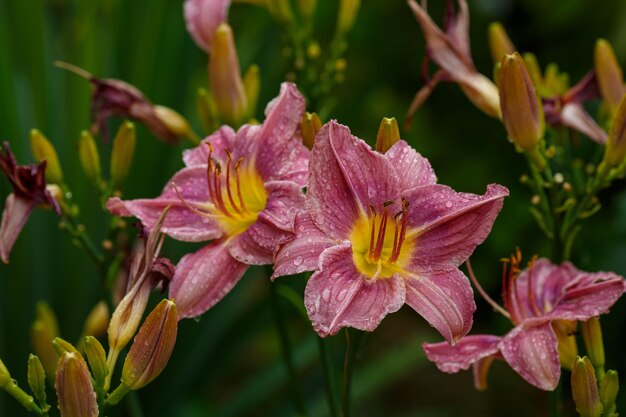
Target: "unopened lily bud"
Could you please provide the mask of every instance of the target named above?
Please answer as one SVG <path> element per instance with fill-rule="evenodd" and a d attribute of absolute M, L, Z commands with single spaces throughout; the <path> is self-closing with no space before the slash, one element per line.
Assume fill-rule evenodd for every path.
<path fill-rule="evenodd" d="M 52 344 L 59 357 L 63 356 L 66 353 L 74 353 L 80 355 L 77 349 L 70 343 L 60 337 L 56 337 L 52 342 Z"/>
<path fill-rule="evenodd" d="M 207 52 L 211 50 L 215 31 L 219 24 L 227 20 L 229 6 L 231 1 L 229 0 L 185 0 L 184 7 L 184 15 L 187 30 L 193 39 L 199 47 Z"/>
<path fill-rule="evenodd" d="M 179 113 L 168 107 L 159 105 L 155 105 L 153 108 L 156 116 L 167 128 L 175 136 L 188 139 L 192 144 L 199 144 L 199 139 L 185 118 Z"/>
<path fill-rule="evenodd" d="M 91 378 L 86 364 L 82 357 L 77 353 L 66 352 L 60 358 L 56 376 L 56 381 L 55 386 L 58 398 L 58 406 L 62 417 L 98 417 L 98 408 L 96 394 L 92 386 Z"/>
<path fill-rule="evenodd" d="M 258 101 L 260 90 L 260 80 L 259 69 L 258 65 L 251 65 L 246 72 L 243 79 L 243 83 L 248 105 L 248 112 L 247 117 L 254 117 Z"/>
<path fill-rule="evenodd" d="M 58 357 L 52 344 L 52 340 L 59 335 L 58 325 L 55 314 L 46 302 L 39 302 L 36 307 L 35 320 L 31 328 L 31 342 L 35 353 L 40 359 L 47 374 L 51 379 L 54 375 L 57 367 Z"/>
<path fill-rule="evenodd" d="M 535 150 L 544 135 L 544 124 L 542 108 L 522 58 L 518 53 L 503 57 L 500 73 L 500 101 L 502 112 L 502 119 L 509 136 L 517 146 L 527 152 Z"/>
<path fill-rule="evenodd" d="M 217 111 L 215 103 L 209 92 L 205 88 L 200 88 L 197 93 L 196 100 L 196 107 L 202 127 L 205 133 L 211 133 L 217 129 Z"/>
<path fill-rule="evenodd" d="M 578 356 L 578 352 L 575 334 L 577 327 L 577 321 L 561 320 L 556 320 L 552 322 L 552 326 L 557 337 L 558 343 L 558 347 L 559 359 L 562 367 L 566 369 L 571 370 Z"/>
<path fill-rule="evenodd" d="M 501 62 L 505 55 L 514 53 L 516 49 L 506 32 L 502 24 L 498 22 L 492 22 L 489 27 L 489 46 L 493 61 L 497 63 Z"/>
<path fill-rule="evenodd" d="M 549 63 L 546 68 L 543 80 L 545 94 L 549 96 L 560 95 L 566 94 L 569 87 L 569 76 L 565 73 L 561 73 L 557 64 L 553 63 Z"/>
<path fill-rule="evenodd" d="M 599 394 L 603 407 L 606 416 L 612 416 L 613 411 L 614 413 L 615 403 L 619 390 L 619 382 L 618 373 L 614 370 L 609 370 L 602 379 L 600 385 L 600 390 Z"/>
<path fill-rule="evenodd" d="M 359 0 L 340 0 L 337 24 L 337 33 L 341 36 L 350 31 L 353 26 L 360 7 L 361 1 Z"/>
<path fill-rule="evenodd" d="M 102 181 L 101 172 L 101 165 L 99 152 L 93 136 L 86 130 L 81 132 L 81 133 L 78 143 L 78 147 L 79 159 L 84 172 L 88 178 L 90 180 L 99 187 Z"/>
<path fill-rule="evenodd" d="M 148 316 L 136 336 L 125 361 L 122 373 L 122 383 L 132 390 L 136 390 L 148 384 L 160 374 L 167 364 L 173 350 L 176 339 L 178 318 L 176 305 L 170 300 L 162 300 Z"/>
<path fill-rule="evenodd" d="M 593 365 L 596 370 L 603 369 L 605 362 L 605 356 L 602 333 L 599 317 L 594 317 L 582 323 L 581 326 L 582 334 L 587 354 Z M 602 378 L 602 375 L 598 376 Z"/>
<path fill-rule="evenodd" d="M 83 333 L 84 335 L 97 337 L 105 334 L 109 324 L 110 316 L 108 305 L 104 301 L 100 301 L 89 313 L 85 321 Z"/>
<path fill-rule="evenodd" d="M 86 336 L 84 343 L 85 348 L 84 351 L 86 357 L 94 379 L 94 385 L 97 390 L 101 390 L 104 385 L 105 379 L 109 371 L 106 360 L 106 354 L 100 342 L 94 336 Z"/>
<path fill-rule="evenodd" d="M 45 380 L 46 376 L 42 363 L 36 355 L 30 354 L 28 362 L 28 368 L 27 375 L 28 383 L 33 393 L 37 399 L 41 404 L 45 404 L 46 402 Z"/>
<path fill-rule="evenodd" d="M 622 69 L 618 63 L 613 49 L 608 41 L 604 39 L 598 39 L 595 46 L 594 55 L 594 64 L 596 76 L 601 95 L 606 102 L 612 114 L 616 111 L 623 96 L 626 91 L 624 87 L 624 81 Z"/>
<path fill-rule="evenodd" d="M 610 131 L 607 139 L 603 163 L 609 168 L 617 167 L 625 162 L 626 154 L 626 95 L 621 100 L 613 119 Z"/>
<path fill-rule="evenodd" d="M 312 149 L 315 142 L 316 135 L 322 127 L 322 123 L 318 115 L 314 113 L 305 112 L 305 113 L 300 124 L 300 132 L 302 137 L 303 143 L 308 149 Z"/>
<path fill-rule="evenodd" d="M 30 140 L 31 150 L 35 159 L 39 162 L 46 160 L 46 178 L 49 183 L 61 183 L 63 180 L 63 176 L 61 167 L 57 153 L 51 142 L 37 129 L 32 129 L 30 132 Z"/>
<path fill-rule="evenodd" d="M 531 53 L 524 53 L 523 57 L 527 70 L 533 84 L 537 92 L 541 95 L 542 91 L 543 78 L 541 69 L 535 55 Z"/>
<path fill-rule="evenodd" d="M 599 396 L 594 368 L 586 356 L 582 358 L 578 357 L 572 370 L 571 378 L 572 394 L 578 412 L 581 417 L 600 417 L 602 413 L 603 409 Z"/>
<path fill-rule="evenodd" d="M 135 149 L 136 141 L 135 125 L 127 120 L 121 124 L 113 141 L 110 166 L 110 179 L 114 188 L 119 188 L 125 180 L 130 170 Z"/>
<path fill-rule="evenodd" d="M 223 23 L 216 30 L 212 52 L 209 58 L 209 73 L 211 89 L 220 119 L 224 122 L 233 126 L 237 127 L 243 123 L 248 113 L 248 104 L 243 84 L 240 73 L 240 68 L 232 30 L 228 24 Z"/>
<path fill-rule="evenodd" d="M 384 117 L 380 124 L 377 136 L 376 144 L 375 148 L 377 152 L 384 153 L 388 151 L 394 144 L 400 140 L 400 135 L 399 128 L 397 122 L 395 118 L 388 118 Z"/>
<path fill-rule="evenodd" d="M 6 385 L 10 384 L 12 380 L 10 374 L 8 370 L 2 361 L 1 359 L 0 361 L 0 388 L 4 388 Z"/>

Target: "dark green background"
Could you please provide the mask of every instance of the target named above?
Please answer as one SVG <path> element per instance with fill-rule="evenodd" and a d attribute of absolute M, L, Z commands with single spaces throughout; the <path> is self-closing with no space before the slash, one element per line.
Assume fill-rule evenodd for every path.
<path fill-rule="evenodd" d="M 84 80 L 51 66 L 54 59 L 69 61 L 102 77 L 121 78 L 140 88 L 153 102 L 169 106 L 186 115 L 200 132 L 194 104 L 196 88 L 206 85 L 206 55 L 196 47 L 184 29 L 181 0 L 0 0 L 0 140 L 9 140 L 20 162 L 32 162 L 28 141 L 29 128 L 41 129 L 57 147 L 66 178 L 82 208 L 81 219 L 93 235 L 101 238 L 108 216 L 101 211 L 96 191 L 84 176 L 77 159 L 76 144 L 80 130 L 89 127 L 89 86 Z M 261 269 L 252 269 L 230 295 L 198 322 L 182 321 L 177 345 L 167 370 L 138 395 L 146 416 L 284 416 L 293 414 L 268 301 L 268 285 Z M 490 389 L 483 393 L 473 390 L 470 371 L 451 376 L 440 372 L 422 356 L 421 341 L 438 341 L 441 337 L 407 306 L 384 320 L 378 330 L 367 338 L 355 376 L 355 416 L 547 416 L 549 395 L 529 386 L 502 363 L 495 363 L 490 376 Z M 402 135 L 431 161 L 441 182 L 458 190 L 482 193 L 489 182 L 504 184 L 512 191 L 490 237 L 476 252 L 472 260 L 483 285 L 499 300 L 500 259 L 519 246 L 529 259 L 532 254 L 549 255 L 549 247 L 527 210 L 530 193 L 517 182 L 526 165 L 507 141 L 501 124 L 474 109 L 455 85 L 441 85 L 418 113 L 411 130 Z M 29 330 L 37 300 L 47 300 L 57 312 L 64 337 L 73 341 L 79 336 L 84 316 L 102 295 L 100 276 L 88 257 L 71 243 L 50 211 L 36 210 L 14 247 L 10 266 L 0 265 L 0 356 L 23 387 L 26 383 L 26 362 L 30 349 Z M 346 82 L 335 89 L 337 104 L 331 115 L 372 144 L 381 118 L 390 115 L 402 120 L 415 91 L 420 87 L 419 71 L 425 47 L 421 31 L 403 0 L 365 0 L 350 38 Z M 470 2 L 472 50 L 478 70 L 490 76 L 492 67 L 487 46 L 487 23 L 502 20 L 519 50 L 535 52 L 542 66 L 553 60 L 576 81 L 592 67 L 594 41 L 599 37 L 610 39 L 622 64 L 626 64 L 626 3 L 617 0 L 523 1 L 480 0 Z M 260 64 L 262 85 L 259 109 L 276 95 L 287 65 L 282 55 L 281 31 L 263 8 L 237 4 L 231 8 L 230 21 L 234 29 L 242 66 Z M 600 194 L 605 208 L 586 224 L 574 252 L 577 266 L 588 271 L 611 270 L 626 274 L 626 198 L 622 181 L 611 191 Z M 181 166 L 180 153 L 184 146 L 174 147 L 158 142 L 140 126 L 137 150 L 125 196 L 130 198 L 156 196 L 169 177 Z M 285 304 L 306 400 L 312 416 L 327 416 L 316 342 L 309 325 L 292 306 Z M 626 301 L 620 301 L 603 321 L 609 366 L 626 376 Z M 479 299 L 474 332 L 505 333 L 510 326 Z M 319 0 L 316 29 L 323 47 L 333 29 L 336 1 Z M 0 417 L 26 415 L 6 393 L 0 393 Z M 175 260 L 191 246 L 169 241 L 164 251 Z M 331 341 L 340 366 L 344 339 L 341 333 Z M 304 285 L 302 276 L 278 282 L 301 291 Z M 440 22 L 443 1 L 430 1 L 434 17 Z M 7 181 L 0 180 L 0 198 L 11 192 Z M 127 415 L 126 406 L 111 411 L 110 415 Z M 108 145 L 99 144 L 105 162 L 108 157 Z"/>

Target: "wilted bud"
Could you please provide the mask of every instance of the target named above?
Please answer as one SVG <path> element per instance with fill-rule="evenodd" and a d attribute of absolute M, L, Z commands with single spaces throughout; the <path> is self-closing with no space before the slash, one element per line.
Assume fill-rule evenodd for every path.
<path fill-rule="evenodd" d="M 104 385 L 106 377 L 109 372 L 106 360 L 106 354 L 100 342 L 94 336 L 86 336 L 84 343 L 85 348 L 84 352 L 87 358 L 94 380 L 94 386 L 98 391 L 102 389 Z"/>
<path fill-rule="evenodd" d="M 77 349 L 70 343 L 59 337 L 53 338 L 52 344 L 59 357 L 63 356 L 66 353 L 74 353 L 80 355 Z"/>
<path fill-rule="evenodd" d="M 595 369 L 603 369 L 605 364 L 605 356 L 602 333 L 599 317 L 594 317 L 584 322 L 581 325 L 582 334 L 587 354 Z"/>
<path fill-rule="evenodd" d="M 607 165 L 607 168 L 612 168 L 620 166 L 625 162 L 626 152 L 626 95 L 621 100 L 613 119 L 610 132 L 607 139 L 603 163 Z"/>
<path fill-rule="evenodd" d="M 246 72 L 243 79 L 244 90 L 246 95 L 248 107 L 248 117 L 254 117 L 258 101 L 260 90 L 260 82 L 259 67 L 256 65 L 251 65 Z"/>
<path fill-rule="evenodd" d="M 360 0 L 340 0 L 338 16 L 337 23 L 337 33 L 341 36 L 350 31 L 353 26 L 356 19 L 361 2 Z"/>
<path fill-rule="evenodd" d="M 217 128 L 217 111 L 214 100 L 207 90 L 203 88 L 199 88 L 197 93 L 196 100 L 196 107 L 202 127 L 205 133 L 209 133 L 215 131 Z"/>
<path fill-rule="evenodd" d="M 108 305 L 104 301 L 100 301 L 89 313 L 85 321 L 83 334 L 89 336 L 99 336 L 105 334 L 109 324 L 110 316 Z"/>
<path fill-rule="evenodd" d="M 266 0 L 266 4 L 271 15 L 279 22 L 284 25 L 289 25 L 294 20 L 293 15 L 292 8 L 291 10 L 290 0 Z"/>
<path fill-rule="evenodd" d="M 31 328 L 31 342 L 35 353 L 40 359 L 49 378 L 53 378 L 55 373 L 58 360 L 58 357 L 52 345 L 52 341 L 59 333 L 57 319 L 52 310 L 46 302 L 39 302 L 36 307 L 35 316 L 36 318 Z"/>
<path fill-rule="evenodd" d="M 581 417 L 600 417 L 603 409 L 598 393 L 597 382 L 594 369 L 589 359 L 586 356 L 582 358 L 578 357 L 572 371 L 571 377 L 572 395 L 578 412 Z"/>
<path fill-rule="evenodd" d="M 400 135 L 399 128 L 397 122 L 395 118 L 388 118 L 384 117 L 380 124 L 377 136 L 376 145 L 375 147 L 377 152 L 384 153 L 388 151 L 394 144 L 400 140 Z"/>
<path fill-rule="evenodd" d="M 30 354 L 28 362 L 28 366 L 27 377 L 28 383 L 33 393 L 41 405 L 46 403 L 46 388 L 45 381 L 46 375 L 43 366 L 41 362 L 37 356 Z"/>
<path fill-rule="evenodd" d="M 578 352 L 575 334 L 577 327 L 577 321 L 561 320 L 556 320 L 552 322 L 552 326 L 557 337 L 558 343 L 558 347 L 559 359 L 562 367 L 566 369 L 571 370 L 578 356 Z"/>
<path fill-rule="evenodd" d="M 77 353 L 66 352 L 60 358 L 56 376 L 56 381 L 55 386 L 58 398 L 58 406 L 62 417 L 98 417 L 98 408 L 96 394 L 92 386 L 91 378 L 86 364 L 81 356 Z"/>
<path fill-rule="evenodd" d="M 602 379 L 600 385 L 600 390 L 599 394 L 603 407 L 606 416 L 612 416 L 612 414 L 615 410 L 615 403 L 619 390 L 619 382 L 618 373 L 614 370 L 609 370 Z"/>
<path fill-rule="evenodd" d="M 120 126 L 113 142 L 110 165 L 110 179 L 112 184 L 115 189 L 119 189 L 124 182 L 130 170 L 135 149 L 136 140 L 136 136 L 134 124 L 128 121 L 124 121 Z"/>
<path fill-rule="evenodd" d="M 0 361 L 0 388 L 4 388 L 6 385 L 10 384 L 12 380 L 10 374 L 8 370 L 2 361 L 1 359 Z"/>
<path fill-rule="evenodd" d="M 166 366 L 173 350 L 176 339 L 178 318 L 176 306 L 172 300 L 162 300 L 146 319 L 135 338 L 125 361 L 122 373 L 122 383 L 132 390 L 141 388 L 156 378 Z"/>
<path fill-rule="evenodd" d="M 35 159 L 39 162 L 46 160 L 46 177 L 49 183 L 61 183 L 63 180 L 63 176 L 62 171 L 56 150 L 49 140 L 37 129 L 32 129 L 30 132 L 30 140 L 31 150 Z"/>
<path fill-rule="evenodd" d="M 616 111 L 625 92 L 623 74 L 621 67 L 618 63 L 612 47 L 608 41 L 604 39 L 598 39 L 595 46 L 594 55 L 594 63 L 597 82 L 602 96 L 612 113 Z"/>
<path fill-rule="evenodd" d="M 542 108 L 523 61 L 518 52 L 511 55 L 506 55 L 503 59 L 500 74 L 500 103 L 502 111 L 502 119 L 509 136 L 515 144 L 525 151 L 531 151 L 535 150 L 543 136 L 544 126 Z"/>
<path fill-rule="evenodd" d="M 322 127 L 322 123 L 318 115 L 314 113 L 305 112 L 303 116 L 302 120 L 300 124 L 300 132 L 302 137 L 303 143 L 308 149 L 312 149 L 315 142 L 316 135 Z"/>
<path fill-rule="evenodd" d="M 501 62 L 505 55 L 513 54 L 516 50 L 506 31 L 501 23 L 497 22 L 492 22 L 489 27 L 489 46 L 493 61 L 497 63 Z"/>
<path fill-rule="evenodd" d="M 79 159 L 84 172 L 88 178 L 91 181 L 98 186 L 100 186 L 102 182 L 100 157 L 98 149 L 93 136 L 88 131 L 84 130 L 81 133 L 78 143 L 78 147 Z"/>

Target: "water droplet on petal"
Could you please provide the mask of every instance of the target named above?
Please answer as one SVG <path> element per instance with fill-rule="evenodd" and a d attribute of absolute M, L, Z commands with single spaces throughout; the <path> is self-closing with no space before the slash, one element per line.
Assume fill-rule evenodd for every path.
<path fill-rule="evenodd" d="M 330 301 L 330 290 L 328 289 L 324 289 L 321 295 L 323 301 L 327 303 Z"/>

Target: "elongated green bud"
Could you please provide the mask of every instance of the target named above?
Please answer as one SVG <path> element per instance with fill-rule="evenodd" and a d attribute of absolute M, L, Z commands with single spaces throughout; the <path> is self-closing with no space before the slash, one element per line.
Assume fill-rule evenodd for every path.
<path fill-rule="evenodd" d="M 48 304 L 44 302 L 39 302 L 36 307 L 35 314 L 35 320 L 31 328 L 31 342 L 35 353 L 40 359 L 45 370 L 46 375 L 50 378 L 54 377 L 58 361 L 58 357 L 52 345 L 52 340 L 59 335 L 58 323 L 55 314 Z"/>
<path fill-rule="evenodd" d="M 79 159 L 84 172 L 89 179 L 96 185 L 99 187 L 102 182 L 100 157 L 96 142 L 91 134 L 86 130 L 82 130 L 78 143 L 78 147 Z"/>
<path fill-rule="evenodd" d="M 494 63 L 500 63 L 505 55 L 514 53 L 516 49 L 515 48 L 502 24 L 498 22 L 492 22 L 489 27 L 489 47 Z"/>
<path fill-rule="evenodd" d="M 593 365 L 596 370 L 603 369 L 605 364 L 605 356 L 602 333 L 599 317 L 594 317 L 581 323 L 581 329 L 587 354 Z M 598 375 L 599 379 L 604 375 Z"/>
<path fill-rule="evenodd" d="M 621 100 L 614 116 L 610 131 L 607 140 L 603 162 L 609 168 L 617 167 L 625 162 L 626 154 L 626 95 Z"/>
<path fill-rule="evenodd" d="M 47 182 L 52 183 L 61 183 L 63 180 L 63 175 L 57 152 L 51 142 L 37 129 L 32 129 L 30 132 L 30 140 L 31 150 L 34 157 L 38 162 L 45 160 L 46 162 L 46 169 L 45 173 Z"/>
<path fill-rule="evenodd" d="M 523 59 L 532 82 L 537 92 L 541 95 L 543 87 L 543 77 L 541 69 L 535 55 L 531 53 L 523 53 Z"/>
<path fill-rule="evenodd" d="M 106 360 L 106 354 L 104 349 L 98 340 L 92 336 L 86 336 L 84 344 L 85 347 L 84 352 L 93 376 L 95 390 L 100 391 L 104 387 L 105 379 L 109 371 Z"/>
<path fill-rule="evenodd" d="M 42 363 L 36 355 L 30 354 L 28 362 L 28 370 L 27 375 L 28 383 L 35 397 L 41 405 L 46 403 L 46 388 L 45 381 L 46 375 Z"/>
<path fill-rule="evenodd" d="M 560 320 L 556 320 L 551 323 L 557 337 L 558 343 L 558 347 L 559 359 L 562 367 L 566 369 L 571 370 L 578 356 L 578 351 L 575 334 L 577 329 L 577 321 Z"/>
<path fill-rule="evenodd" d="M 60 357 L 65 353 L 74 353 L 80 355 L 77 349 L 70 343 L 59 337 L 53 338 L 52 344 L 55 350 Z"/>
<path fill-rule="evenodd" d="M 158 105 L 154 105 L 153 109 L 157 117 L 167 128 L 174 136 L 186 138 L 195 144 L 199 144 L 199 139 L 185 118 L 179 113 L 169 107 Z"/>
<path fill-rule="evenodd" d="M 597 82 L 602 96 L 612 113 L 616 111 L 625 92 L 624 81 L 622 69 L 618 63 L 613 49 L 608 41 L 604 39 L 598 39 L 595 45 L 594 56 L 594 64 Z"/>
<path fill-rule="evenodd" d="M 615 404 L 619 390 L 619 382 L 618 373 L 614 370 L 609 370 L 602 379 L 600 385 L 600 391 L 599 395 L 603 406 L 605 415 L 610 416 L 614 413 L 615 409 Z"/>
<path fill-rule="evenodd" d="M 62 417 L 98 417 L 98 406 L 95 392 L 93 388 L 90 375 L 86 364 L 80 354 L 69 352 L 64 352 L 60 359 L 56 375 L 56 381 L 55 385 L 58 399 L 58 406 Z"/>
<path fill-rule="evenodd" d="M 89 313 L 85 321 L 83 333 L 84 335 L 97 337 L 105 334 L 109 324 L 110 316 L 109 309 L 105 301 L 100 301 Z"/>
<path fill-rule="evenodd" d="M 503 57 L 500 73 L 500 101 L 502 112 L 502 119 L 508 134 L 515 144 L 525 151 L 534 151 L 543 137 L 544 129 L 544 124 L 542 107 L 523 60 L 518 53 Z"/>
<path fill-rule="evenodd" d="M 202 127 L 205 133 L 211 133 L 217 129 L 217 111 L 215 103 L 212 97 L 206 89 L 201 88 L 197 90 L 196 103 L 196 107 Z"/>
<path fill-rule="evenodd" d="M 400 135 L 399 128 L 397 122 L 395 118 L 388 118 L 384 117 L 380 124 L 377 136 L 376 145 L 376 151 L 383 153 L 387 152 L 394 144 L 400 140 Z"/>
<path fill-rule="evenodd" d="M 148 316 L 136 336 L 125 361 L 122 373 L 122 383 L 132 390 L 136 390 L 148 384 L 160 374 L 167 364 L 173 350 L 176 339 L 178 318 L 176 305 L 170 300 L 162 300 Z"/>
<path fill-rule="evenodd" d="M 345 35 L 353 26 L 361 4 L 361 0 L 340 0 L 339 4 L 339 8 L 337 24 L 337 33 L 341 36 Z"/>
<path fill-rule="evenodd" d="M 572 393 L 575 404 L 580 417 L 601 417 L 603 409 L 599 396 L 594 368 L 589 360 L 586 356 L 582 358 L 578 357 L 572 371 L 571 377 Z"/>
<path fill-rule="evenodd" d="M 300 132 L 302 137 L 303 143 L 308 149 L 312 149 L 314 145 L 316 136 L 322 126 L 322 123 L 318 115 L 314 113 L 305 112 L 305 113 L 300 124 Z"/>
<path fill-rule="evenodd" d="M 246 94 L 247 101 L 248 107 L 248 112 L 247 117 L 252 119 L 255 115 L 260 91 L 260 82 L 259 67 L 256 65 L 251 65 L 246 72 L 243 79 L 244 90 Z"/>
<path fill-rule="evenodd" d="M 7 385 L 11 383 L 11 376 L 8 370 L 2 361 L 1 359 L 0 362 L 0 388 L 4 388 Z"/>
<path fill-rule="evenodd" d="M 113 188 L 119 188 L 125 180 L 130 170 L 135 149 L 136 137 L 134 124 L 126 120 L 120 127 L 113 141 L 113 145 L 111 157 L 110 177 Z"/>

